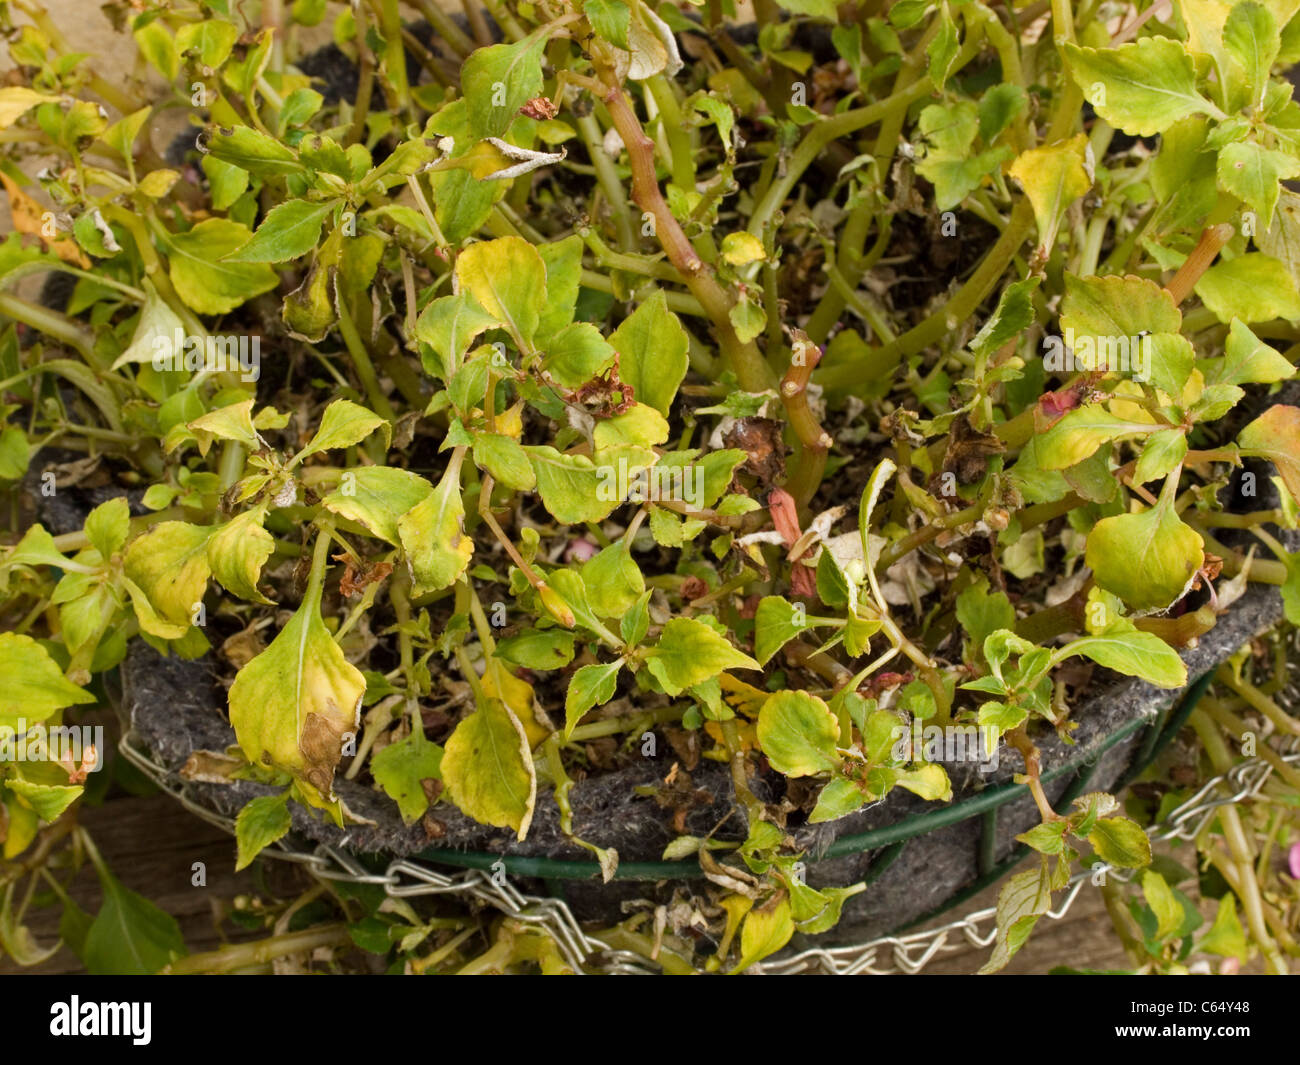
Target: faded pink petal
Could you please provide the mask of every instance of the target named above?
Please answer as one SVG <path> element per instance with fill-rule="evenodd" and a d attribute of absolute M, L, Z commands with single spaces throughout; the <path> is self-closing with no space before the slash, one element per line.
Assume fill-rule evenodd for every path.
<path fill-rule="evenodd" d="M 775 529 L 782 537 L 787 547 L 793 546 L 802 534 L 797 513 L 797 509 L 794 498 L 782 488 L 773 489 L 767 501 Z"/>
<path fill-rule="evenodd" d="M 564 560 L 569 563 L 587 561 L 599 553 L 599 545 L 586 538 L 577 538 L 569 542 L 564 553 Z"/>
<path fill-rule="evenodd" d="M 1300 840 L 1290 846 L 1288 857 L 1289 871 L 1291 876 L 1296 880 L 1300 880 Z"/>

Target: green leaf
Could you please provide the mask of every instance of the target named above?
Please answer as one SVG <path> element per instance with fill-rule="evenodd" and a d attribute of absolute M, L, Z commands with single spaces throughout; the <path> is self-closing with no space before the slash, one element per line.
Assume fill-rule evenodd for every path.
<path fill-rule="evenodd" d="M 181 53 L 194 53 L 202 65 L 214 70 L 222 65 L 230 55 L 239 34 L 239 28 L 230 22 L 215 18 L 207 18 L 200 21 L 184 24 L 176 31 L 176 46 Z"/>
<path fill-rule="evenodd" d="M 1000 629 L 1013 629 L 1016 621 L 1015 610 L 1005 593 L 991 591 L 987 575 L 980 574 L 977 579 L 956 597 L 956 617 L 968 636 L 972 655 L 977 658 L 982 658 L 983 643 L 987 636 Z"/>
<path fill-rule="evenodd" d="M 526 837 L 536 803 L 536 775 L 526 734 L 516 716 L 500 701 L 490 698 L 482 701 L 476 711 L 460 723 L 447 741 L 441 764 L 442 777 L 450 798 L 461 811 L 481 824 L 512 828 L 520 841 Z"/>
<path fill-rule="evenodd" d="M 630 11 L 627 5 L 620 0 L 587 0 L 583 6 L 583 13 L 598 36 L 624 50 L 629 48 L 628 35 L 630 20 Z"/>
<path fill-rule="evenodd" d="M 577 322 L 560 329 L 547 341 L 543 367 L 559 384 L 569 388 L 577 388 L 606 370 L 613 362 L 616 353 L 614 348 L 593 325 L 585 322 Z"/>
<path fill-rule="evenodd" d="M 1020 183 L 1033 208 L 1039 236 L 1039 255 L 1045 259 L 1054 244 L 1061 220 L 1067 207 L 1088 191 L 1092 184 L 1087 158 L 1088 143 L 1087 134 L 1080 133 L 1066 141 L 1055 145 L 1025 150 L 1012 164 L 1007 172 Z"/>
<path fill-rule="evenodd" d="M 667 694 L 675 697 L 692 686 L 732 668 L 759 669 L 759 664 L 732 646 L 723 636 L 701 621 L 691 618 L 673 618 L 665 626 L 656 644 L 647 652 L 646 666 Z"/>
<path fill-rule="evenodd" d="M 281 203 L 270 210 L 248 242 L 223 257 L 223 261 L 229 263 L 277 263 L 303 256 L 316 247 L 319 242 L 323 222 L 338 205 L 337 199 L 316 204 L 299 198 Z"/>
<path fill-rule="evenodd" d="M 1133 136 L 1148 136 L 1162 132 L 1179 120 L 1198 113 L 1214 114 L 1216 109 L 1196 91 L 1193 59 L 1181 43 L 1166 37 L 1147 37 L 1112 49 L 1081 48 L 1071 43 L 1064 45 L 1071 74 L 1088 101 L 1105 120 Z"/>
<path fill-rule="evenodd" d="M 1228 891 L 1219 899 L 1215 919 L 1209 931 L 1199 942 L 1196 949 L 1202 952 L 1215 954 L 1224 957 L 1234 957 L 1243 962 L 1248 958 L 1248 943 L 1236 912 L 1236 900 L 1234 895 Z"/>
<path fill-rule="evenodd" d="M 476 465 L 488 471 L 496 481 L 514 490 L 521 491 L 531 490 L 536 484 L 536 475 L 527 455 L 519 443 L 511 437 L 499 433 L 479 432 L 474 434 L 473 454 Z"/>
<path fill-rule="evenodd" d="M 581 575 L 586 591 L 586 599 L 592 611 L 599 617 L 608 618 L 622 617 L 640 598 L 645 590 L 644 577 L 631 555 L 628 545 L 620 541 L 611 544 L 604 548 L 582 566 Z"/>
<path fill-rule="evenodd" d="M 1198 364 L 1202 370 L 1207 385 L 1259 383 L 1271 384 L 1287 380 L 1294 375 L 1295 368 L 1280 352 L 1262 341 L 1239 319 L 1233 318 L 1226 343 L 1224 358 L 1204 361 Z"/>
<path fill-rule="evenodd" d="M 1157 924 L 1154 939 L 1164 940 L 1177 931 L 1182 925 L 1184 917 L 1183 908 L 1166 882 L 1159 874 L 1151 870 L 1146 870 L 1142 876 L 1141 888 L 1144 899 L 1156 917 Z"/>
<path fill-rule="evenodd" d="M 1051 882 L 1047 859 L 1043 857 L 1039 869 L 1032 869 L 1009 877 L 999 892 L 997 907 L 997 926 L 994 948 L 989 959 L 980 970 L 980 974 L 988 974 L 1001 970 L 1026 942 L 1039 917 L 1051 908 Z"/>
<path fill-rule="evenodd" d="M 265 509 L 260 507 L 241 514 L 215 530 L 208 539 L 206 547 L 207 560 L 212 573 L 219 583 L 234 595 L 249 601 L 267 604 L 271 602 L 256 588 L 263 566 L 273 553 L 275 546 L 274 537 L 264 529 Z"/>
<path fill-rule="evenodd" d="M 279 278 L 267 263 L 223 262 L 224 257 L 244 245 L 251 237 L 247 227 L 227 219 L 209 218 L 199 223 L 187 232 L 172 234 L 167 238 L 169 277 L 179 296 L 192 310 L 205 314 L 226 314 L 251 298 L 274 289 L 279 284 Z"/>
<path fill-rule="evenodd" d="M 635 400 L 653 407 L 667 417 L 688 365 L 688 341 L 686 333 L 676 315 L 669 311 L 663 291 L 657 288 L 650 298 L 642 303 L 618 328 L 610 338 L 610 343 L 620 356 L 620 379 L 633 387 Z"/>
<path fill-rule="evenodd" d="M 455 275 L 461 291 L 468 292 L 486 312 L 507 328 L 521 348 L 528 349 L 537 330 L 546 298 L 546 268 L 539 254 L 532 245 L 518 237 L 508 236 L 469 245 L 456 258 Z"/>
<path fill-rule="evenodd" d="M 601 498 L 602 479 L 595 465 L 588 456 L 564 454 L 549 446 L 525 446 L 523 449 L 533 464 L 537 479 L 537 489 L 546 508 L 558 523 L 569 525 L 603 521 L 622 500 Z"/>
<path fill-rule="evenodd" d="M 246 126 L 215 129 L 208 138 L 206 145 L 208 152 L 219 160 L 239 167 L 258 177 L 272 177 L 302 172 L 303 168 L 295 153 L 276 139 Z"/>
<path fill-rule="evenodd" d="M 767 323 L 766 312 L 759 303 L 747 297 L 741 299 L 731 307 L 728 317 L 737 337 L 742 344 L 748 343 L 764 333 Z"/>
<path fill-rule="evenodd" d="M 497 319 L 482 308 L 468 291 L 462 291 L 454 295 L 442 297 L 431 302 L 420 315 L 414 330 L 416 338 L 430 345 L 442 361 L 437 371 L 444 381 L 449 381 L 461 364 L 465 354 L 477 336 L 497 324 Z M 426 369 L 432 369 L 426 362 Z"/>
<path fill-rule="evenodd" d="M 869 537 L 870 520 L 873 509 L 887 481 L 897 470 L 896 464 L 890 458 L 883 458 L 874 468 L 860 497 L 859 512 L 859 532 L 868 578 L 877 607 L 883 612 L 887 610 L 871 560 L 872 552 Z"/>
<path fill-rule="evenodd" d="M 398 524 L 401 518 L 418 507 L 433 491 L 432 485 L 421 476 L 402 469 L 380 466 L 368 466 L 344 472 L 340 487 L 322 498 L 322 506 L 341 517 L 359 523 L 376 536 L 395 546 L 402 546 Z"/>
<path fill-rule="evenodd" d="M 1082 655 L 1108 668 L 1130 676 L 1137 676 L 1161 688 L 1181 688 L 1187 684 L 1187 669 L 1176 651 L 1153 633 L 1132 628 L 1129 622 L 1099 634 L 1072 641 L 1056 652 L 1056 657 L 1061 658 L 1074 654 Z"/>
<path fill-rule="evenodd" d="M 793 604 L 779 596 L 766 596 L 760 600 L 755 615 L 755 656 L 761 665 L 766 665 L 777 651 L 792 639 L 806 631 L 810 624 L 803 604 Z"/>
<path fill-rule="evenodd" d="M 1188 583 L 1204 563 L 1203 542 L 1201 536 L 1180 519 L 1172 504 L 1175 485 L 1172 479 L 1167 482 L 1157 505 L 1139 512 L 1110 516 L 1099 521 L 1088 536 L 1085 557 L 1099 587 L 1118 596 L 1135 610 L 1163 610 L 1181 596 Z"/>
<path fill-rule="evenodd" d="M 298 610 L 267 648 L 240 669 L 229 692 L 230 720 L 242 751 L 251 762 L 261 762 L 292 773 L 308 796 L 332 799 L 333 776 L 347 738 L 356 735 L 366 679 L 349 663 L 325 626 L 320 613 L 321 586 L 310 586 Z"/>
<path fill-rule="evenodd" d="M 128 889 L 102 866 L 98 871 L 103 893 L 103 902 L 86 936 L 83 958 L 87 971 L 93 975 L 154 975 L 187 952 L 178 923 L 174 918 L 137 893 Z"/>
<path fill-rule="evenodd" d="M 976 153 L 973 146 L 979 123 L 977 106 L 969 100 L 958 100 L 950 104 L 932 104 L 923 109 L 918 120 L 918 129 L 925 141 L 924 153 L 916 166 L 917 172 L 934 185 L 936 206 L 941 212 L 955 207 L 1012 153 L 1010 147 L 1002 146 Z"/>
<path fill-rule="evenodd" d="M 153 633 L 166 638 L 179 638 L 192 624 L 191 619 L 204 594 L 211 569 L 207 554 L 207 545 L 213 529 L 178 521 L 157 523 L 130 543 L 124 555 L 123 572 L 147 597 L 149 604 L 163 622 L 177 631 Z"/>
<path fill-rule="evenodd" d="M 838 769 L 841 760 L 837 750 L 840 732 L 839 720 L 823 700 L 804 691 L 780 691 L 769 696 L 760 710 L 756 729 L 759 745 L 772 767 L 789 777 L 810 776 Z"/>
<path fill-rule="evenodd" d="M 166 351 L 174 357 L 182 353 L 175 351 L 175 337 L 178 332 L 183 336 L 188 333 L 182 321 L 169 304 L 159 296 L 152 282 L 147 279 L 143 282 L 146 299 L 129 345 L 114 361 L 111 368 L 115 370 L 129 363 L 152 363 L 156 355 Z"/>
<path fill-rule="evenodd" d="M 548 34 L 539 29 L 516 43 L 494 45 L 476 50 L 466 59 L 461 72 L 460 83 L 466 101 L 469 133 L 475 140 L 491 136 L 501 136 L 512 123 L 520 108 L 531 99 L 541 95 L 543 88 L 542 61 Z"/>
<path fill-rule="evenodd" d="M 1040 283 L 1040 278 L 1032 277 L 1009 285 L 1002 291 L 994 313 L 970 342 L 969 349 L 978 356 L 986 359 L 1030 327 L 1036 317 L 1031 295 Z"/>
<path fill-rule="evenodd" d="M 945 1 L 940 6 L 936 27 L 937 31 L 927 46 L 928 68 L 929 77 L 937 90 L 943 90 L 950 71 L 958 53 L 960 44 L 956 21 L 949 10 L 948 5 Z M 833 2 L 827 0 L 832 12 L 828 17 L 833 21 L 837 18 Z"/>
<path fill-rule="evenodd" d="M 22 798 L 29 807 L 45 822 L 53 822 L 78 798 L 82 795 L 84 788 L 80 786 L 70 785 L 40 784 L 11 776 L 5 783 L 9 790 Z"/>
<path fill-rule="evenodd" d="M 1040 823 L 1027 831 L 1016 836 L 1016 840 L 1023 843 L 1042 854 L 1052 856 L 1061 854 L 1065 847 L 1064 836 L 1069 823 L 1064 820 Z"/>
<path fill-rule="evenodd" d="M 444 749 L 424 736 L 423 728 L 417 728 L 401 741 L 388 745 L 371 758 L 371 770 L 374 777 L 388 796 L 396 802 L 404 822 L 409 825 L 422 817 L 431 804 L 423 782 L 440 780 Z"/>
<path fill-rule="evenodd" d="M 621 659 L 614 662 L 591 664 L 580 667 L 570 681 L 565 700 L 565 739 L 569 738 L 582 717 L 594 707 L 608 702 L 613 696 L 617 687 L 617 678 L 623 664 Z"/>
<path fill-rule="evenodd" d="M 809 816 L 809 823 L 822 823 L 842 817 L 860 808 L 868 800 L 865 792 L 849 779 L 841 776 L 832 778 L 821 790 L 815 807 Z"/>
<path fill-rule="evenodd" d="M 583 242 L 580 236 L 575 234 L 561 240 L 537 245 L 536 249 L 544 263 L 546 275 L 546 300 L 540 315 L 537 333 L 539 339 L 548 338 L 573 321 L 580 288 L 582 265 Z"/>
<path fill-rule="evenodd" d="M 1300 408 L 1276 403 L 1243 429 L 1237 439 L 1238 446 L 1245 452 L 1265 458 L 1274 464 L 1292 498 L 1300 500 Z"/>
<path fill-rule="evenodd" d="M 176 40 L 168 30 L 163 20 L 155 20 L 133 29 L 133 35 L 140 53 L 162 76 L 168 83 L 174 81 L 178 75 L 180 66 L 179 53 Z"/>
<path fill-rule="evenodd" d="M 293 466 L 307 457 L 326 450 L 347 448 L 362 441 L 377 429 L 384 428 L 386 441 L 391 441 L 391 430 L 386 419 L 357 404 L 345 399 L 337 399 L 324 410 L 319 428 L 309 443 L 294 457 Z"/>
<path fill-rule="evenodd" d="M 1150 841 L 1143 829 L 1130 819 L 1121 817 L 1100 818 L 1087 838 L 1096 851 L 1099 858 L 1112 866 L 1123 868 L 1138 868 L 1149 864 L 1151 859 Z"/>
<path fill-rule="evenodd" d="M 1217 262 L 1205 272 L 1195 286 L 1195 290 L 1207 307 L 1223 322 L 1228 323 L 1235 317 L 1247 323 L 1270 321 L 1278 317 L 1290 320 L 1300 319 L 1300 299 L 1295 280 L 1279 260 L 1260 252 L 1249 252 L 1230 260 Z"/>
<path fill-rule="evenodd" d="M 127 500 L 123 495 L 109 500 L 93 509 L 87 516 L 82 529 L 92 545 L 106 561 L 110 559 L 124 546 L 129 534 L 130 508 Z"/>
<path fill-rule="evenodd" d="M 1134 481 L 1140 485 L 1164 478 L 1183 461 L 1188 449 L 1186 432 L 1180 428 L 1155 431 L 1148 437 L 1134 471 Z"/>
<path fill-rule="evenodd" d="M 242 168 L 209 154 L 201 157 L 200 164 L 209 184 L 209 191 L 213 208 L 217 210 L 228 210 L 247 190 L 250 180 L 249 172 Z"/>
<path fill-rule="evenodd" d="M 463 574 L 473 554 L 473 539 L 465 535 L 463 527 L 464 509 L 460 484 L 460 459 L 454 459 L 449 465 L 438 485 L 418 504 L 397 521 L 398 538 L 407 556 L 414 580 L 413 594 L 418 596 L 449 587 Z"/>
<path fill-rule="evenodd" d="M 559 629 L 528 629 L 513 636 L 502 639 L 496 645 L 495 656 L 505 661 L 528 669 L 542 671 L 559 669 L 569 664 L 574 656 L 575 634 Z"/>
<path fill-rule="evenodd" d="M 1243 71 L 1249 91 L 1249 99 L 1254 104 L 1261 102 L 1269 80 L 1270 71 L 1280 49 L 1279 27 L 1271 12 L 1258 2 L 1236 3 L 1229 12 L 1223 29 L 1223 45 L 1228 55 Z M 1272 215 L 1270 210 L 1264 221 Z"/>
<path fill-rule="evenodd" d="M 990 749 L 999 741 L 1002 735 L 1023 724 L 1028 717 L 1028 710 L 1019 704 L 1010 704 L 995 702 L 983 703 L 978 713 L 977 723 L 986 738 L 986 742 Z"/>
<path fill-rule="evenodd" d="M 1220 186 L 1243 201 L 1256 212 L 1260 229 L 1267 229 L 1271 224 L 1279 193 L 1281 181 L 1300 175 L 1300 162 L 1285 153 L 1264 148 L 1252 141 L 1240 141 L 1225 146 L 1218 155 L 1217 173 Z"/>
<path fill-rule="evenodd" d="M 249 866 L 261 851 L 287 834 L 291 826 L 291 817 L 288 805 L 288 790 L 276 795 L 260 796 L 249 801 L 240 811 L 236 819 L 237 860 L 236 865 L 237 872 Z"/>

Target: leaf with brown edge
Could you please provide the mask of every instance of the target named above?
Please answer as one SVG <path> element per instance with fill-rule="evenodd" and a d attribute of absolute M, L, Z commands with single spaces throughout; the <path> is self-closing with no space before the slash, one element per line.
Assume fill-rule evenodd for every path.
<path fill-rule="evenodd" d="M 1243 452 L 1265 458 L 1274 464 L 1292 497 L 1300 499 L 1300 407 L 1278 404 L 1266 411 L 1242 430 L 1237 441 Z"/>
<path fill-rule="evenodd" d="M 300 607 L 268 647 L 240 670 L 229 692 L 230 719 L 240 746 L 249 760 L 274 766 L 294 774 L 308 798 L 331 799 L 334 771 L 341 758 L 344 740 L 358 728 L 360 704 L 366 687 L 364 677 L 345 657 L 325 626 L 320 613 L 321 587 L 310 587 Z"/>

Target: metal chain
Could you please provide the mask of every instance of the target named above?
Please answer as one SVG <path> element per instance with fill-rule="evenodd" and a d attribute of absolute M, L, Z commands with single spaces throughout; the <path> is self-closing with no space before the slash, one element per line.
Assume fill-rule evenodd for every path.
<path fill-rule="evenodd" d="M 585 933 L 564 900 L 524 894 L 500 871 L 467 870 L 450 875 L 407 859 L 393 859 L 382 873 L 371 873 L 349 853 L 323 843 L 308 852 L 284 837 L 262 852 L 264 856 L 306 865 L 318 878 L 381 887 L 394 899 L 445 894 L 468 898 L 492 907 L 513 920 L 534 926 L 549 935 L 575 973 L 638 975 L 658 971 L 654 963 L 634 952 L 612 950 L 604 942 Z M 844 947 L 812 948 L 761 962 L 750 970 L 757 973 L 842 975 L 920 973 L 935 957 L 967 944 L 977 948 L 991 947 L 996 935 L 996 907 L 988 907 L 942 926 L 904 936 L 887 936 Z M 1161 822 L 1145 829 L 1153 843 L 1195 839 L 1219 807 L 1254 797 L 1274 771 L 1272 765 L 1255 756 L 1208 781 Z M 211 810 L 195 799 L 188 784 L 144 752 L 133 729 L 126 730 L 117 747 L 132 764 L 196 816 L 234 836 L 235 821 Z M 1060 905 L 1043 915 L 1056 921 L 1066 916 L 1088 879 L 1103 874 L 1125 883 L 1135 874 L 1101 862 L 1071 877 Z M 1300 678 L 1292 677 L 1284 690 L 1288 704 L 1300 703 Z M 1278 756 L 1287 764 L 1300 764 L 1300 742 L 1292 739 L 1287 753 Z"/>

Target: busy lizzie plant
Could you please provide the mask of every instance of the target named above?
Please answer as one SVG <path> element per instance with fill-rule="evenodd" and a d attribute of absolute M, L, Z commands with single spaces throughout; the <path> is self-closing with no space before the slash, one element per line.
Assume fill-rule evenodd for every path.
<path fill-rule="evenodd" d="M 940 805 L 953 797 L 942 754 L 900 741 L 916 726 L 978 729 L 982 749 L 1015 760 L 1043 822 L 1021 837 L 1041 859 L 1003 887 L 992 970 L 1017 951 L 1081 857 L 1131 869 L 1149 863 L 1148 837 L 1109 794 L 1091 793 L 1056 811 L 1043 788 L 1037 736 L 1072 733 L 1076 698 L 1108 670 L 1177 690 L 1189 679 L 1179 652 L 1210 630 L 1251 579 L 1281 586 L 1290 619 L 1300 622 L 1300 562 L 1266 531 L 1249 551 L 1221 542 L 1222 530 L 1293 524 L 1300 490 L 1300 408 L 1268 398 L 1295 371 L 1300 243 L 1300 111 L 1282 74 L 1300 55 L 1297 0 L 1134 4 L 758 0 L 756 27 L 737 28 L 726 1 L 499 0 L 460 24 L 432 3 L 146 0 L 106 5 L 136 59 L 76 54 L 37 0 L 0 0 L 12 66 L 0 91 L 0 164 L 14 227 L 0 246 L 0 476 L 10 488 L 10 542 L 0 555 L 0 728 L 12 737 L 68 722 L 115 691 L 112 676 L 135 642 L 187 660 L 209 654 L 224 677 L 237 748 L 216 753 L 226 775 L 275 785 L 238 816 L 239 865 L 288 833 L 293 803 L 345 826 L 336 776 L 374 783 L 412 825 L 449 806 L 526 842 L 538 803 L 555 801 L 564 831 L 615 877 L 620 855 L 573 832 L 570 789 L 641 756 L 646 735 L 668 737 L 685 775 L 702 759 L 728 764 L 738 817 L 719 838 L 681 834 L 663 857 L 697 857 L 714 892 L 697 903 L 717 968 L 737 971 L 837 921 L 847 898 L 870 887 L 811 888 L 790 832 L 845 817 L 901 788 Z M 21 861 L 70 819 L 101 753 L 0 760 L 0 837 L 17 868 L 4 896 L 7 949 L 22 941 Z M 78 528 L 55 528 L 39 508 L 81 485 L 113 487 Z M 345 60 L 343 86 L 311 76 L 302 55 L 314 32 Z M 166 966 L 184 947 L 156 922 L 140 968 Z M 492 968 L 538 962 L 537 943 L 523 935 L 494 950 Z M 41 301 L 23 279 L 52 272 L 70 280 Z M 139 914 L 146 904 L 116 885 L 117 911 Z"/>

